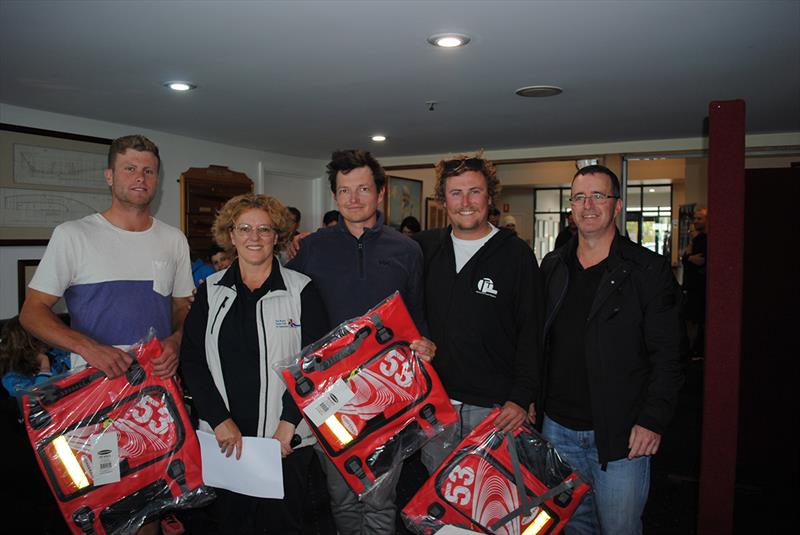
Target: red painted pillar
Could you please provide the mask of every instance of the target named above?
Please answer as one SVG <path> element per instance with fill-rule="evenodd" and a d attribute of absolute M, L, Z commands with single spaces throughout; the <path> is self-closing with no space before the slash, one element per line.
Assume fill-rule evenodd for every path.
<path fill-rule="evenodd" d="M 741 335 L 745 185 L 745 103 L 741 100 L 711 102 L 709 108 L 708 204 L 708 250 L 706 333 L 702 444 L 699 492 L 698 531 L 701 535 L 732 533 L 737 450 L 741 345 Z"/>

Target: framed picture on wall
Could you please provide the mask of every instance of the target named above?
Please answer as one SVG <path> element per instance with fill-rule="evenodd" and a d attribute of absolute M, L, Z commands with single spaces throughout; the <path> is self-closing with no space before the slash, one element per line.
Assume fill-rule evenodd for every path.
<path fill-rule="evenodd" d="M 35 272 L 40 260 L 36 259 L 18 259 L 17 264 L 18 292 L 18 310 L 21 310 L 23 304 L 26 296 L 27 287 Z"/>
<path fill-rule="evenodd" d="M 17 259 L 17 266 L 18 290 L 18 310 L 21 310 L 23 304 L 26 297 L 27 288 L 40 262 L 40 259 Z M 59 313 L 63 313 L 67 311 L 63 296 L 55 304 L 53 308 L 54 312 Z"/>
<path fill-rule="evenodd" d="M 425 200 L 425 209 L 426 213 L 425 218 L 425 229 L 443 228 L 447 226 L 447 220 L 446 211 L 442 203 L 432 197 L 427 197 Z"/>
<path fill-rule="evenodd" d="M 386 224 L 399 229 L 403 219 L 409 216 L 413 216 L 420 222 L 422 218 L 422 190 L 423 182 L 419 180 L 401 177 L 389 176 L 387 178 L 386 192 L 384 201 L 386 218 Z"/>
<path fill-rule="evenodd" d="M 77 219 L 106 209 L 110 203 L 108 188 L 103 173 L 107 164 L 107 153 L 112 140 L 0 123 L 0 205 L 4 206 L 0 214 L 0 245 L 43 245 L 47 243 L 54 227 L 65 221 Z"/>

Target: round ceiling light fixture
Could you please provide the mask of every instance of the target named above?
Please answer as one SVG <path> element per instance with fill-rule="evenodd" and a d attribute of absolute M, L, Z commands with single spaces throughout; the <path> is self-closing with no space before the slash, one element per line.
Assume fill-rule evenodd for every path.
<path fill-rule="evenodd" d="M 431 45 L 444 48 L 455 48 L 462 47 L 469 43 L 471 39 L 468 35 L 456 33 L 441 33 L 437 34 L 431 35 L 427 40 Z"/>
<path fill-rule="evenodd" d="M 520 88 L 515 91 L 516 94 L 523 97 L 549 97 L 558 95 L 563 92 L 562 88 L 556 86 L 542 85 L 536 85 L 532 86 L 528 86 Z"/>
<path fill-rule="evenodd" d="M 182 92 L 192 90 L 198 86 L 196 84 L 192 84 L 184 81 L 172 81 L 162 84 L 172 90 Z"/>
<path fill-rule="evenodd" d="M 377 142 L 382 142 L 386 141 L 387 137 L 384 135 L 383 135 L 377 134 L 379 135 L 374 135 L 371 137 L 372 141 Z"/>

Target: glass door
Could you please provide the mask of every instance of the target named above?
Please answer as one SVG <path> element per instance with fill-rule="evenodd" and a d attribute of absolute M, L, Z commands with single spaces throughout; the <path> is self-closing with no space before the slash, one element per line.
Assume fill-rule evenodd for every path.
<path fill-rule="evenodd" d="M 626 217 L 626 230 L 629 238 L 654 252 L 671 257 L 672 185 L 638 185 L 627 187 L 628 203 Z"/>

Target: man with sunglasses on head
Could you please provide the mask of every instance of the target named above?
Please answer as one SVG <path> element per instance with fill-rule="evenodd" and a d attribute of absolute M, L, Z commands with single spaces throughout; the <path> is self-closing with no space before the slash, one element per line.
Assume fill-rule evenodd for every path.
<path fill-rule="evenodd" d="M 641 534 L 641 517 L 649 491 L 650 457 L 658 451 L 661 436 L 671 419 L 682 382 L 681 353 L 683 334 L 679 311 L 680 291 L 672 273 L 669 259 L 654 253 L 620 235 L 614 223 L 622 208 L 619 180 L 611 170 L 598 164 L 581 168 L 573 178 L 570 201 L 578 236 L 546 256 L 542 262 L 546 301 L 545 342 L 545 389 L 538 413 L 544 414 L 543 433 L 555 446 L 561 457 L 579 471 L 592 487 L 563 531 L 568 534 Z"/>
<path fill-rule="evenodd" d="M 327 173 L 332 193 L 340 214 L 338 225 L 320 229 L 302 240 L 296 255 L 286 266 L 311 277 L 319 290 L 328 312 L 331 326 L 363 314 L 396 291 L 400 292 L 411 315 L 420 331 L 426 332 L 422 295 L 422 257 L 419 246 L 406 236 L 385 224 L 384 216 L 377 208 L 382 205 L 385 192 L 386 174 L 378 162 L 369 152 L 354 149 L 335 151 L 327 167 Z M 401 467 L 394 468 L 381 483 L 384 489 L 365 494 L 360 501 L 327 457 L 320 452 L 320 459 L 327 478 L 333 516 L 340 535 L 370 535 L 395 533 L 395 490 Z M 436 351 L 435 344 L 424 338 L 412 341 L 411 347 L 423 359 L 430 360 Z"/>
<path fill-rule="evenodd" d="M 457 444 L 497 406 L 503 408 L 493 423 L 501 431 L 512 431 L 526 420 L 528 408 L 538 395 L 542 298 L 540 273 L 532 249 L 508 229 L 498 229 L 487 221 L 492 202 L 500 187 L 493 163 L 479 156 L 461 156 L 436 164 L 436 198 L 445 205 L 451 226 L 446 229 L 435 229 L 416 234 L 414 238 L 421 244 L 425 261 L 425 306 L 431 337 L 437 345 L 437 356 L 433 363 L 460 417 L 455 429 L 432 439 L 422 450 L 422 461 L 432 474 Z"/>

